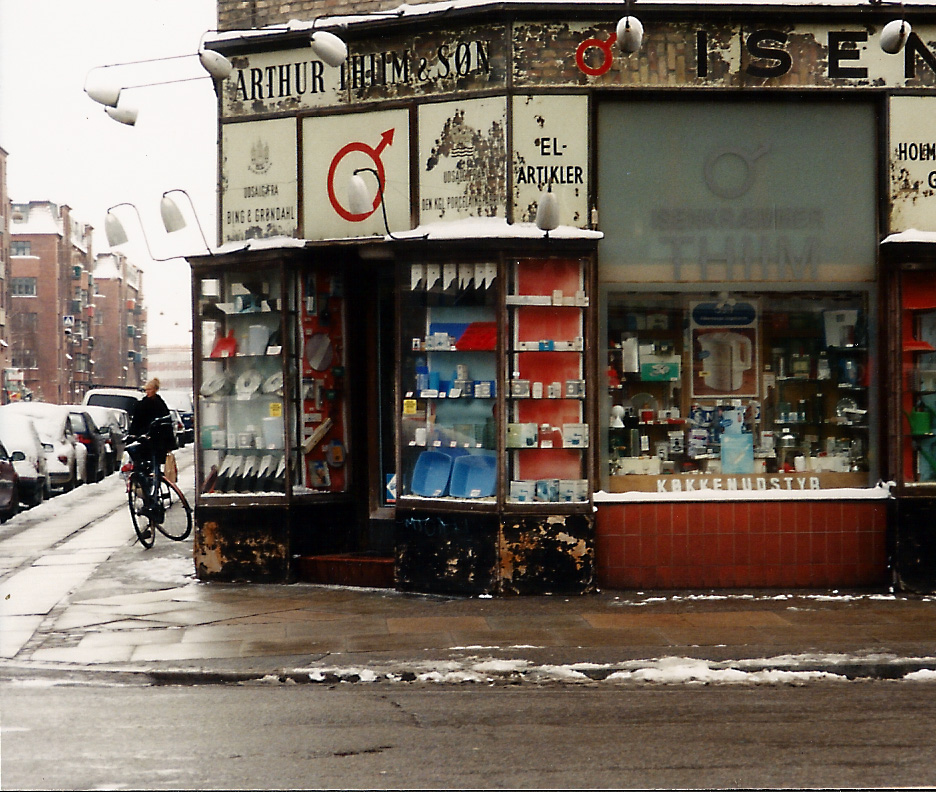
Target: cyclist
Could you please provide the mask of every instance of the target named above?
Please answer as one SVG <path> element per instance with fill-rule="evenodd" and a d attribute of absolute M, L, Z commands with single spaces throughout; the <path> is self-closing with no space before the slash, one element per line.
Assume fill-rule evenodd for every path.
<path fill-rule="evenodd" d="M 152 378 L 144 385 L 144 394 L 135 406 L 128 434 L 138 439 L 140 445 L 131 455 L 135 465 L 139 465 L 157 482 L 156 474 L 165 459 L 167 453 L 176 447 L 174 433 L 169 419 L 170 413 L 168 406 L 158 394 L 160 383 L 158 378 Z"/>

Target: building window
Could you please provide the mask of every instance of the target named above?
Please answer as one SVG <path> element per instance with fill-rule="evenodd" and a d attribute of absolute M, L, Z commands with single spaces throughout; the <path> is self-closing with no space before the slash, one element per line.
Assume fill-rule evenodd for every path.
<path fill-rule="evenodd" d="M 13 313 L 11 319 L 13 332 L 34 332 L 38 330 L 38 314 L 34 312 Z"/>
<path fill-rule="evenodd" d="M 27 256 L 31 255 L 31 245 L 30 241 L 22 240 L 12 240 L 10 246 L 11 256 Z"/>
<path fill-rule="evenodd" d="M 11 279 L 11 294 L 14 296 L 37 296 L 37 278 L 33 277 L 20 277 Z"/>
<path fill-rule="evenodd" d="M 32 351 L 19 349 L 21 350 L 14 349 L 11 356 L 11 364 L 13 368 L 33 369 L 38 368 L 38 362 L 36 354 Z"/>

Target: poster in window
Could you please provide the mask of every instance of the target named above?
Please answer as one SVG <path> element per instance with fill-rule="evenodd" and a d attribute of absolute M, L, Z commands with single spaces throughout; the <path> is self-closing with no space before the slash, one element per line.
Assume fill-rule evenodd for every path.
<path fill-rule="evenodd" d="M 692 397 L 758 397 L 758 306 L 754 302 L 734 300 L 728 296 L 714 300 L 694 302 L 690 305 L 690 325 L 693 358 Z"/>

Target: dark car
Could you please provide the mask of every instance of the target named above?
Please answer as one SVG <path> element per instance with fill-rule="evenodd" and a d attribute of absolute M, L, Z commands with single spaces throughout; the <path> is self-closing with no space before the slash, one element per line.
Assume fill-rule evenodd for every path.
<path fill-rule="evenodd" d="M 109 475 L 118 469 L 125 449 L 127 432 L 129 425 L 129 417 L 123 409 L 89 405 L 84 407 L 94 420 L 100 430 L 106 435 L 105 475 Z"/>
<path fill-rule="evenodd" d="M 106 446 L 109 432 L 100 430 L 89 413 L 81 406 L 69 406 L 69 419 L 77 440 L 87 449 L 87 462 L 84 480 L 88 483 L 92 483 L 102 480 L 106 474 L 107 451 Z"/>
<path fill-rule="evenodd" d="M 177 410 L 184 425 L 184 431 L 178 444 L 180 448 L 194 441 L 194 420 L 192 396 L 190 392 L 177 390 L 160 391 L 160 395 L 170 409 Z"/>
<path fill-rule="evenodd" d="M 9 454 L 4 446 L 0 442 L 0 521 L 5 521 L 16 514 L 19 509 L 19 479 Z"/>

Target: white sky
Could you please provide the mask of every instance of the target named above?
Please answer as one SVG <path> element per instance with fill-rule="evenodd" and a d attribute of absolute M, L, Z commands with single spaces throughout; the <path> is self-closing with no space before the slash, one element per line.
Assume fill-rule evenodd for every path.
<path fill-rule="evenodd" d="M 48 200 L 71 207 L 75 218 L 95 227 L 94 254 L 109 252 L 103 229 L 105 212 L 112 205 L 128 200 L 140 209 L 147 238 L 156 258 L 205 252 L 185 195 L 172 194 L 190 221 L 190 228 L 169 236 L 164 231 L 157 210 L 163 191 L 181 187 L 191 195 L 209 243 L 216 244 L 216 103 L 210 79 L 127 90 L 125 97 L 140 109 L 135 128 L 112 121 L 100 106 L 88 98 L 83 89 L 89 71 L 101 65 L 196 53 L 202 34 L 216 26 L 216 0 L 0 0 L 0 146 L 8 152 L 8 186 L 12 201 Z M 134 210 L 126 207 L 116 210 L 131 240 L 119 249 L 144 269 L 144 289 L 149 312 L 148 345 L 190 344 L 189 266 L 182 258 L 160 263 L 150 261 Z M 94 71 L 92 80 L 104 76 L 124 86 L 176 78 L 207 76 L 195 57 Z"/>

